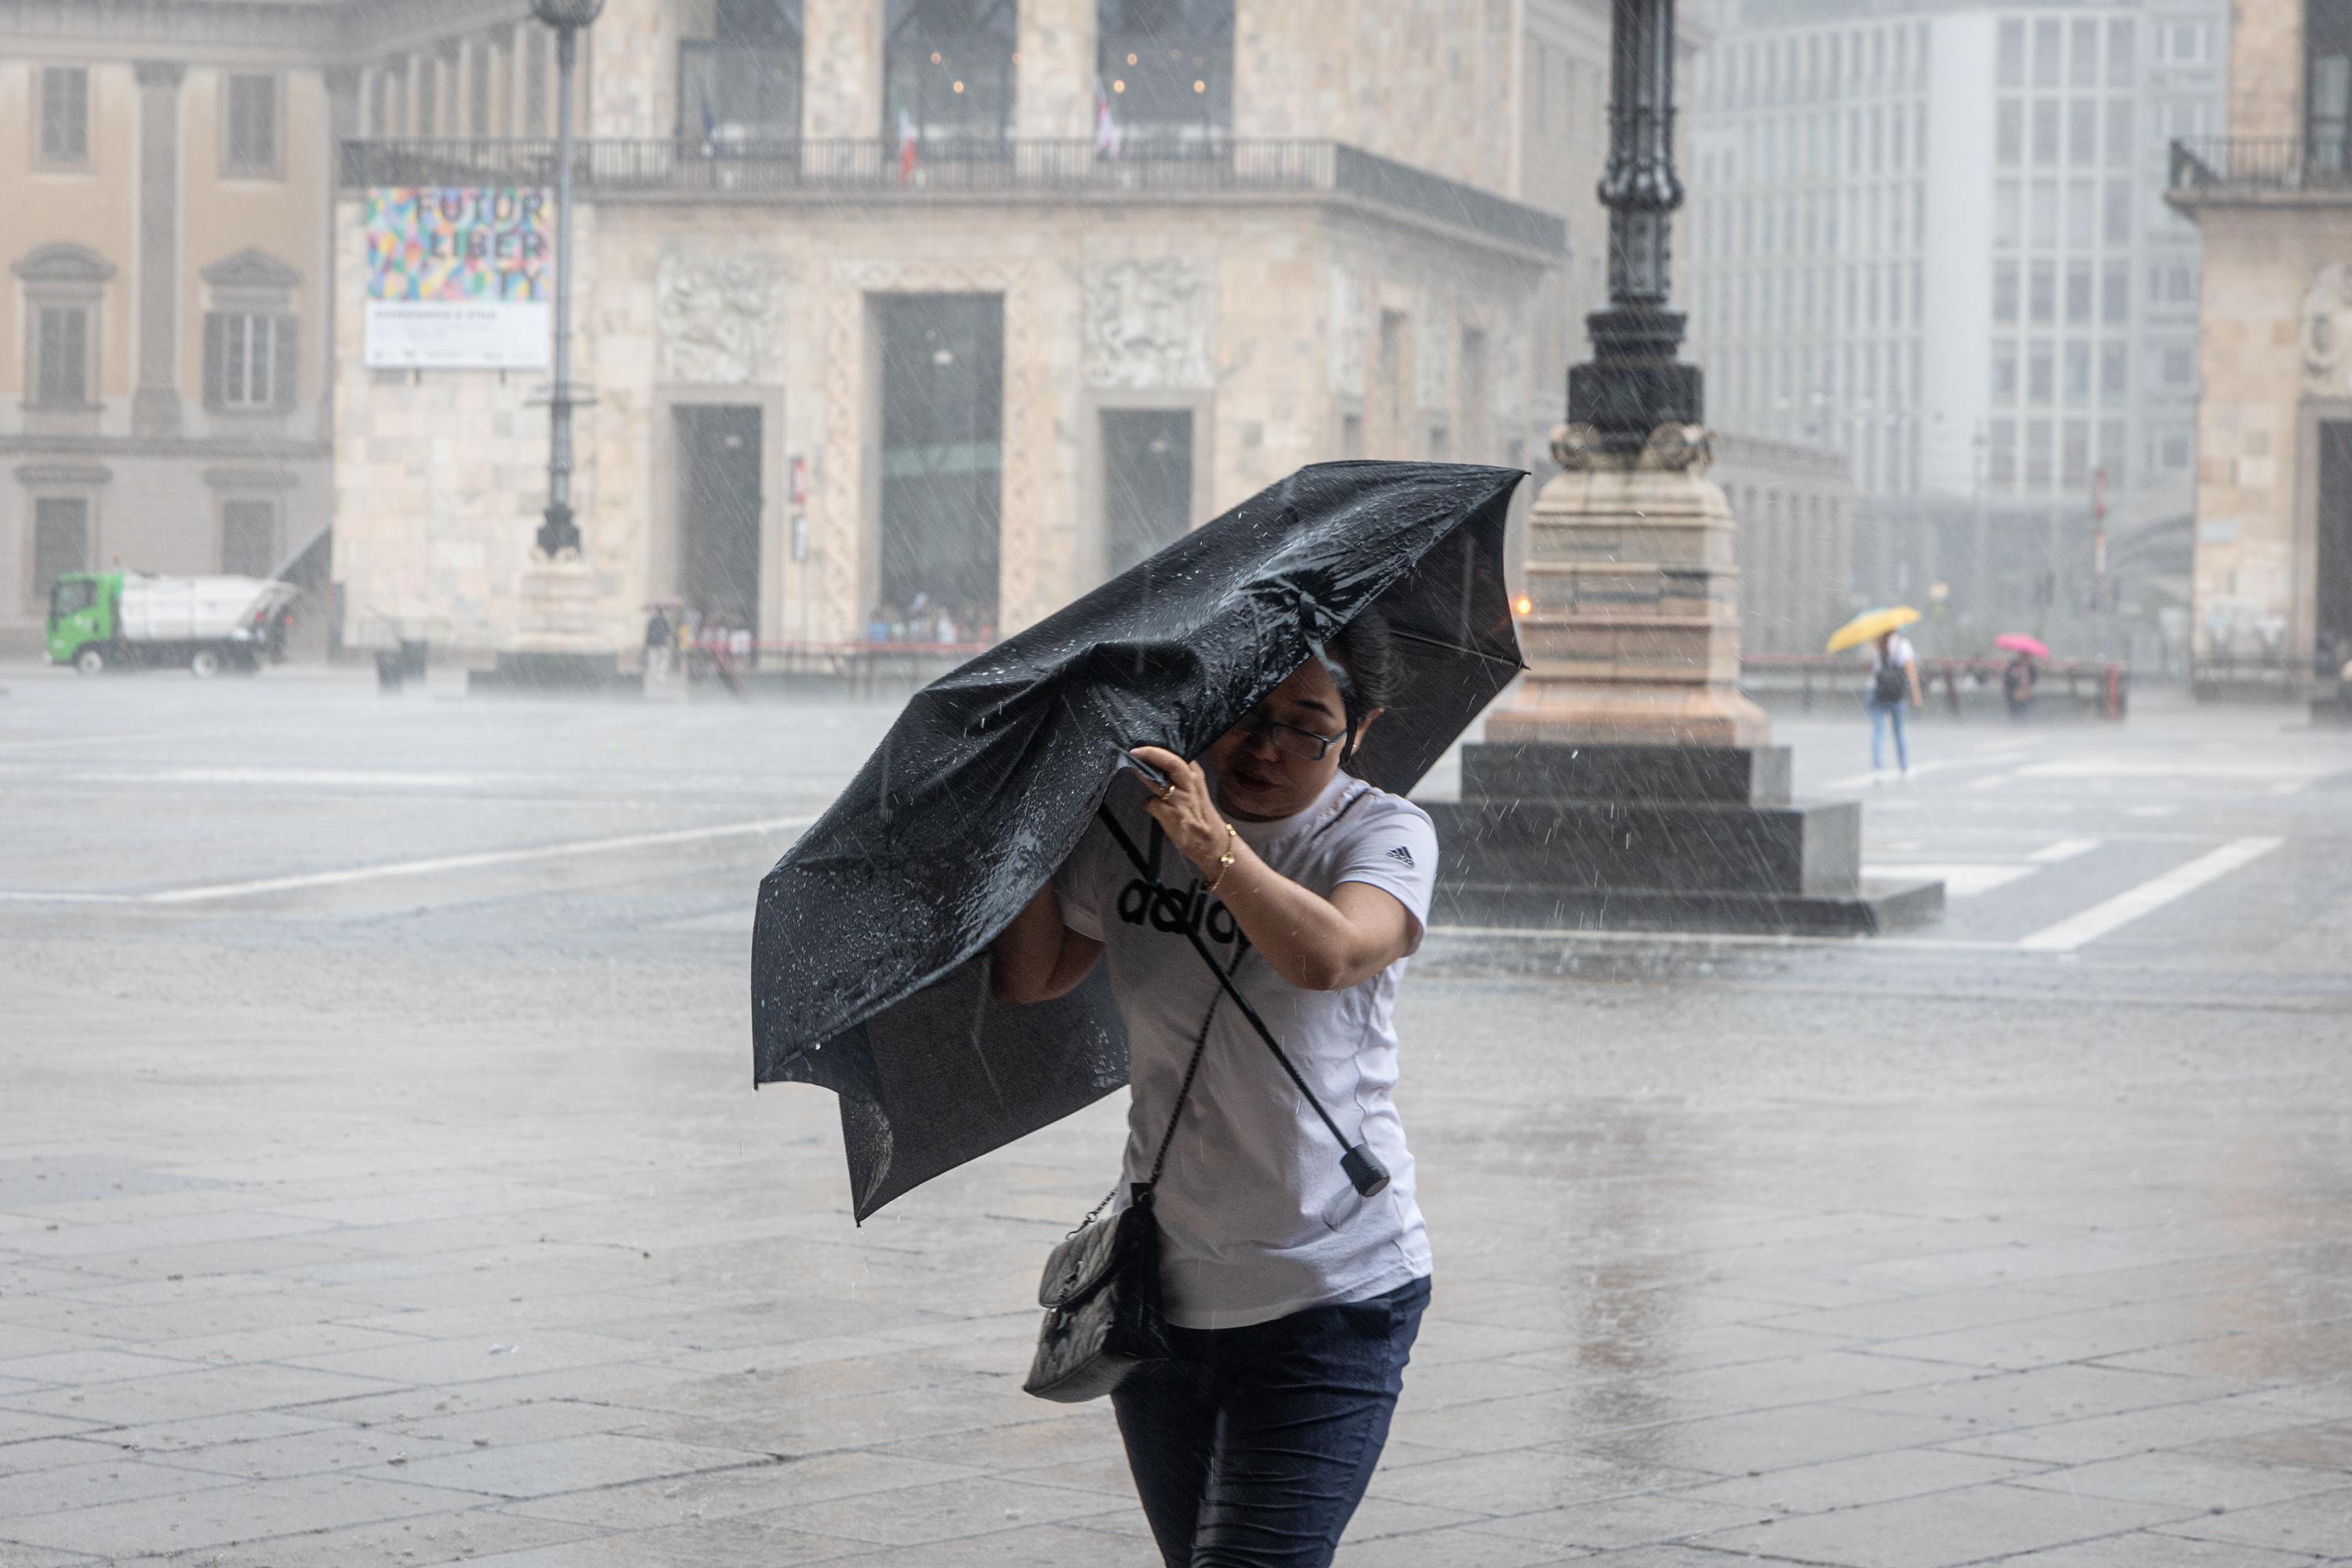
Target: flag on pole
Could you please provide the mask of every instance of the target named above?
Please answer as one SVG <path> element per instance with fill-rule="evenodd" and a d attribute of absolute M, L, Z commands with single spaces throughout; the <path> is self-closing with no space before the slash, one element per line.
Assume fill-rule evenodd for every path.
<path fill-rule="evenodd" d="M 1118 158 L 1121 143 L 1121 131 L 1113 115 L 1109 95 L 1099 75 L 1097 83 L 1097 119 L 1095 142 L 1097 152 L 1104 159 Z"/>
<path fill-rule="evenodd" d="M 902 186 L 910 181 L 918 162 L 918 132 L 916 122 L 902 98 L 898 109 L 898 119 L 900 142 L 898 162 L 899 177 Z"/>

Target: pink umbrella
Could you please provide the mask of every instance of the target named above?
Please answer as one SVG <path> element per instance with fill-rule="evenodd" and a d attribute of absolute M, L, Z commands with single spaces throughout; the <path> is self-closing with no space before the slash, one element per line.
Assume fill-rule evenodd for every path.
<path fill-rule="evenodd" d="M 2024 653 L 2035 658 L 2047 659 L 2050 656 L 2048 647 L 2037 638 L 2026 634 L 2004 634 L 1995 637 L 1995 646 L 2001 649 Z"/>

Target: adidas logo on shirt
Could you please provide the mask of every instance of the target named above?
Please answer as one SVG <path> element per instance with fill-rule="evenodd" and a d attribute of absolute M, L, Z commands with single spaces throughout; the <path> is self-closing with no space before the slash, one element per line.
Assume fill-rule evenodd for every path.
<path fill-rule="evenodd" d="M 1399 845 L 1387 851 L 1387 857 L 1401 863 L 1408 868 L 1415 868 L 1416 863 L 1410 850 L 1406 846 Z"/>

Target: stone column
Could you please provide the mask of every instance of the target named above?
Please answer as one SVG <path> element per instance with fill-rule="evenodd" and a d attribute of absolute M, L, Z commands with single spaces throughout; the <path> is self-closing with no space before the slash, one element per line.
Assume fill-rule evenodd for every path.
<path fill-rule="evenodd" d="M 1085 139 L 1093 136 L 1097 56 L 1097 0 L 1024 0 L 1018 11 L 1015 132 L 1023 139 Z"/>
<path fill-rule="evenodd" d="M 357 67 L 328 66 L 321 75 L 328 97 L 329 155 L 324 177 L 323 209 L 328 216 L 328 237 L 322 247 L 321 289 L 315 313 L 315 326 L 308 329 L 320 391 L 318 412 L 320 438 L 331 441 L 334 432 L 334 374 L 338 300 L 336 217 L 342 180 L 342 143 L 366 133 L 362 72 Z M 376 90 L 381 91 L 381 73 L 375 75 Z"/>
<path fill-rule="evenodd" d="M 885 136 L 881 106 L 883 6 L 869 0 L 803 0 L 803 135 L 810 140 L 877 139 Z"/>
<path fill-rule="evenodd" d="M 178 233 L 180 85 L 185 73 L 183 62 L 149 60 L 134 67 L 139 91 L 138 190 L 139 215 L 135 297 L 138 325 L 137 382 L 131 408 L 133 434 L 144 438 L 176 437 L 182 427 L 182 406 L 176 382 L 180 271 Z"/>

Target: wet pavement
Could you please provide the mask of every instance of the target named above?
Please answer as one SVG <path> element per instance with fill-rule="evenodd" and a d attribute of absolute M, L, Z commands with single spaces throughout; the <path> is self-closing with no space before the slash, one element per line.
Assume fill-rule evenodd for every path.
<path fill-rule="evenodd" d="M 756 877 L 846 775 L 889 716 L 880 704 L 667 708 L 378 699 L 368 682 L 292 671 L 201 685 L 174 675 L 88 682 L 12 666 L 0 711 L 0 1566 L 116 1562 L 310 1565 L 1144 1564 L 1153 1561 L 1107 1413 L 1022 1396 L 1038 1261 L 1104 1186 L 1118 1147 L 1118 1105 L 1097 1107 L 851 1226 L 832 1100 L 813 1089 L 751 1089 L 744 954 Z M 2197 710 L 2147 698 L 2125 727 L 1922 728 L 1910 784 L 1872 784 L 1860 722 L 1784 721 L 1803 791 L 1867 796 L 1869 862 L 1946 878 L 1947 918 L 1893 940 L 1793 942 L 1440 931 L 1403 992 L 1404 1087 L 1439 1273 L 1389 1452 L 1339 1560 L 1350 1566 L 1714 1568 L 1750 1560 L 1901 1568 L 1995 1561 L 2040 1568 L 2234 1568 L 2352 1560 L 2352 734 L 2305 731 L 2287 710 Z"/>

